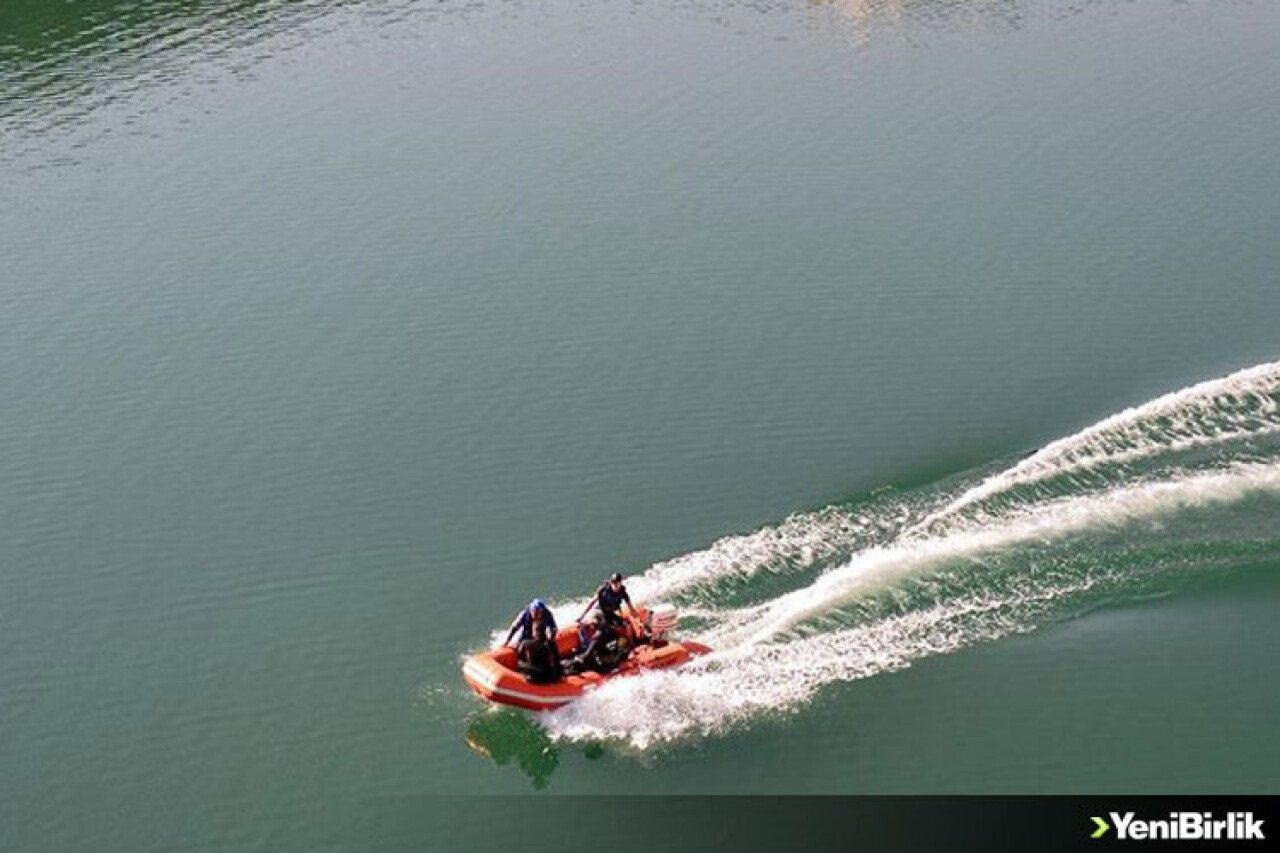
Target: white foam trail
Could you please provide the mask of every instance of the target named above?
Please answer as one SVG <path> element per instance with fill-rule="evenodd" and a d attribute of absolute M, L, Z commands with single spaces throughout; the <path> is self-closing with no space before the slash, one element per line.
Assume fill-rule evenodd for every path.
<path fill-rule="evenodd" d="M 1069 548 L 1077 536 L 1088 536 L 1093 544 L 1112 533 L 1152 532 L 1194 510 L 1241 501 L 1255 494 L 1280 494 L 1280 461 L 1242 462 L 1239 442 L 1280 433 L 1280 361 L 1186 388 L 1117 414 L 1057 442 L 951 499 L 944 495 L 901 497 L 874 505 L 795 516 L 777 527 L 722 540 L 709 549 L 659 564 L 627 583 L 638 598 L 652 600 L 766 572 L 803 573 L 852 555 L 802 588 L 754 606 L 731 608 L 701 607 L 698 616 L 710 624 L 698 637 L 717 651 L 679 670 L 619 680 L 542 719 L 553 736 L 617 739 L 639 748 L 693 734 L 712 733 L 759 714 L 783 712 L 799 707 L 824 685 L 864 677 L 909 665 L 911 661 L 1038 626 L 1046 613 L 1086 596 L 1098 585 L 1133 585 L 1135 569 L 1103 569 L 1093 562 L 1083 574 L 1029 566 L 1009 574 L 977 572 L 987 556 L 1032 554 L 1041 548 Z M 984 502 L 1048 479 L 1096 471 L 1107 475 L 1076 494 L 1049 498 L 1043 491 L 973 513 Z M 1217 451 L 1210 470 L 1190 471 L 1172 467 L 1194 447 Z M 903 596 L 905 578 L 943 583 Z M 1153 463 L 1140 480 L 1127 466 L 1133 462 Z M 852 614 L 862 613 L 863 625 L 831 624 Z M 891 592 L 887 606 L 874 605 L 881 590 Z"/>
<path fill-rule="evenodd" d="M 1247 437 L 1259 437 L 1279 433 L 1280 361 L 1255 366 L 1221 378 L 1203 382 L 1162 396 L 1140 406 L 1127 409 L 1073 435 L 1052 442 L 1010 468 L 983 481 L 940 510 L 923 518 L 907 532 L 920 532 L 970 506 L 1009 489 L 1059 475 L 1084 470 L 1102 463 L 1127 463 L 1165 453 L 1176 452 Z"/>
<path fill-rule="evenodd" d="M 722 612 L 721 623 L 696 638 L 713 645 L 717 652 L 684 668 L 615 681 L 543 720 L 554 737 L 619 740 L 639 749 L 688 736 L 715 733 L 760 714 L 793 711 L 825 685 L 866 677 L 908 666 L 912 661 L 1034 628 L 1042 611 L 1109 581 L 1105 573 L 1066 577 L 1029 570 L 1012 584 L 999 584 L 914 607 L 861 624 L 800 637 L 783 633 L 802 621 L 834 610 L 858 595 L 906 575 L 916 576 L 989 551 L 1006 552 L 1021 544 L 1059 541 L 1081 531 L 1102 532 L 1145 524 L 1154 528 L 1180 514 L 1215 505 L 1230 504 L 1258 494 L 1280 494 L 1280 463 L 1254 463 L 1091 495 L 1062 499 L 1020 514 L 1001 525 L 865 552 L 804 588 L 757 607 Z"/>
<path fill-rule="evenodd" d="M 844 553 L 861 543 L 890 536 L 912 519 L 909 503 L 900 501 L 889 506 L 860 507 L 855 510 L 833 507 L 817 512 L 793 515 L 780 524 L 750 533 L 721 539 L 708 548 L 656 564 L 643 574 L 628 581 L 629 589 L 646 600 L 670 597 L 702 585 L 729 578 L 748 579 L 762 572 L 778 573 L 802 571 L 834 555 Z"/>
<path fill-rule="evenodd" d="M 1171 481 L 1142 484 L 1097 495 L 1059 499 L 1016 514 L 1001 523 L 923 541 L 912 541 L 864 552 L 845 565 L 823 575 L 809 586 L 778 597 L 764 606 L 723 614 L 724 627 L 710 631 L 705 640 L 720 647 L 731 644 L 764 642 L 806 620 L 832 610 L 874 582 L 884 582 L 907 573 L 916 574 L 945 563 L 1032 543 L 1046 543 L 1085 531 L 1094 532 L 1129 527 L 1141 521 L 1153 521 L 1176 512 L 1235 502 L 1255 493 L 1280 492 L 1280 465 L 1251 464 L 1237 466 L 1226 471 L 1195 475 Z"/>
<path fill-rule="evenodd" d="M 762 574 L 789 574 L 806 572 L 823 561 L 846 554 L 869 543 L 889 539 L 913 519 L 941 501 L 937 496 L 927 505 L 923 496 L 900 497 L 851 508 L 832 506 L 819 511 L 793 514 L 781 523 L 749 533 L 721 538 L 708 548 L 655 564 L 642 574 L 629 577 L 626 581 L 629 592 L 637 602 L 666 600 L 715 583 L 733 579 L 745 581 Z M 577 597 L 551 604 L 559 625 L 577 619 L 590 597 Z M 682 614 L 691 615 L 702 612 L 683 605 Z M 493 635 L 500 641 L 505 631 Z"/>
<path fill-rule="evenodd" d="M 1031 627 L 1011 616 L 1009 598 L 975 596 L 880 620 L 870 624 L 804 638 L 790 643 L 742 646 L 674 671 L 662 671 L 612 682 L 586 698 L 542 719 L 552 737 L 620 741 L 640 750 L 693 735 L 711 735 L 761 715 L 783 713 L 796 709 L 827 684 L 873 676 L 908 666 L 913 660 L 953 651 L 984 639 L 993 639 Z M 1042 590 L 1038 598 L 1046 600 L 1087 589 L 1094 582 L 1083 579 L 1075 589 Z M 1025 606 L 1037 596 L 1028 593 L 1017 601 Z"/>
<path fill-rule="evenodd" d="M 1280 434 L 1280 362 L 1271 362 L 1185 388 L 1113 415 L 1075 434 L 1043 446 L 1038 452 L 956 496 L 898 496 L 898 500 L 848 509 L 833 507 L 819 512 L 796 514 L 777 526 L 719 540 L 709 548 L 659 563 L 627 582 L 634 595 L 645 600 L 664 599 L 728 579 L 747 580 L 762 573 L 803 572 L 827 560 L 872 543 L 898 538 L 927 538 L 939 524 L 951 519 L 950 530 L 984 521 L 964 516 L 964 511 L 1000 494 L 1056 476 L 1071 476 L 1106 465 L 1120 465 L 1244 439 Z M 581 608 L 586 598 L 565 603 L 566 609 Z"/>

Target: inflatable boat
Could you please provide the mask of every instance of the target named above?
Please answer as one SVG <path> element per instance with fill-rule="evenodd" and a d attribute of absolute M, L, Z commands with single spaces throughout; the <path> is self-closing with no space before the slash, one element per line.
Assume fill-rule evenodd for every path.
<path fill-rule="evenodd" d="M 517 669 L 517 650 L 507 647 L 478 653 L 467 659 L 463 668 L 464 677 L 470 687 L 483 698 L 492 702 L 534 710 L 549 710 L 563 706 L 609 680 L 636 674 L 646 670 L 676 667 L 710 651 L 709 647 L 692 641 L 677 642 L 666 637 L 676 621 L 675 609 L 665 604 L 650 609 L 638 608 L 634 618 L 642 627 L 636 645 L 624 661 L 608 673 L 586 672 L 564 676 L 550 683 L 533 683 Z M 578 639 L 578 626 L 574 624 L 558 631 L 555 644 L 562 659 L 573 655 Z"/>

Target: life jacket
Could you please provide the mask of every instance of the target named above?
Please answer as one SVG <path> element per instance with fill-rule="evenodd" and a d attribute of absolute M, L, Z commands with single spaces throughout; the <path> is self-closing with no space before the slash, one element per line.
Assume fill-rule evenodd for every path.
<path fill-rule="evenodd" d="M 620 608 L 624 600 L 629 602 L 629 596 L 624 584 L 616 593 L 607 581 L 600 588 L 597 594 L 597 603 L 601 610 L 610 615 L 616 614 Z"/>
<path fill-rule="evenodd" d="M 526 607 L 518 617 L 518 631 L 517 642 L 529 639 L 534 639 L 534 621 L 532 612 Z M 554 638 L 558 630 L 553 616 L 549 609 L 542 613 L 542 623 L 549 637 Z"/>

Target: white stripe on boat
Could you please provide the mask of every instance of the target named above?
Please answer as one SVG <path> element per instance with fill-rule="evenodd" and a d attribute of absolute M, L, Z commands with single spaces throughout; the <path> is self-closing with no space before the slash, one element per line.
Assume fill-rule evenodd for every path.
<path fill-rule="evenodd" d="M 527 693 L 520 691 L 498 686 L 489 671 L 480 665 L 469 662 L 464 666 L 464 673 L 487 691 L 492 693 L 546 705 L 556 705 L 565 704 L 579 697 L 581 694 L 552 696 Z"/>

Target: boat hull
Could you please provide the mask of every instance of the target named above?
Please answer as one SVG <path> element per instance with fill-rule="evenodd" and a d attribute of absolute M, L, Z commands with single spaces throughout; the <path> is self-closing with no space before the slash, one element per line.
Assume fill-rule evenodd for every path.
<path fill-rule="evenodd" d="M 710 651 L 709 647 L 695 642 L 658 641 L 639 645 L 617 669 L 606 674 L 591 672 L 565 676 L 554 683 L 534 684 L 518 671 L 516 650 L 507 647 L 475 654 L 466 660 L 463 669 L 464 679 L 477 694 L 491 702 L 538 711 L 552 710 L 564 706 L 607 681 L 632 675 L 648 670 L 676 667 Z M 557 646 L 562 658 L 572 653 L 577 641 L 577 626 L 572 626 L 557 633 Z"/>

